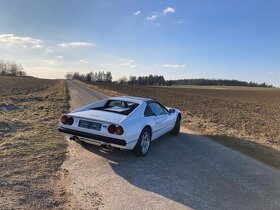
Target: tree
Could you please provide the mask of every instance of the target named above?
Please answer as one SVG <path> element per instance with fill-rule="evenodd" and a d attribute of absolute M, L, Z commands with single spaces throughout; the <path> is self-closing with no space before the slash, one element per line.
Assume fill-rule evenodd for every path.
<path fill-rule="evenodd" d="M 132 85 L 136 85 L 137 83 L 137 77 L 135 76 L 130 76 L 128 82 L 128 84 Z"/>
<path fill-rule="evenodd" d="M 8 62 L 0 61 L 0 75 L 18 76 L 26 76 L 26 73 L 25 73 L 22 65 L 20 64 L 15 63 L 17 62 Z"/>
<path fill-rule="evenodd" d="M 92 82 L 93 80 L 93 73 L 91 72 L 89 73 L 87 73 L 85 77 L 85 78 L 87 82 Z"/>
<path fill-rule="evenodd" d="M 127 78 L 128 77 L 124 76 L 118 79 L 118 83 L 123 84 L 127 83 Z"/>
<path fill-rule="evenodd" d="M 105 81 L 108 82 L 112 82 L 112 75 L 110 71 L 108 71 L 106 72 Z"/>
<path fill-rule="evenodd" d="M 73 73 L 67 72 L 65 76 L 66 79 L 68 80 L 72 80 L 73 78 Z"/>

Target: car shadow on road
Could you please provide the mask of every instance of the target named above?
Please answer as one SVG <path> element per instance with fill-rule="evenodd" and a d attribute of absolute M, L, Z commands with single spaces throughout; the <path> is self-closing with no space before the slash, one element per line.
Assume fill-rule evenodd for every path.
<path fill-rule="evenodd" d="M 125 179 L 131 184 L 137 187 L 160 195 L 191 208 L 200 209 L 216 209 L 241 208 L 243 209 L 261 206 L 270 206 L 269 201 L 264 198 L 263 193 L 274 194 L 279 194 L 279 191 L 274 191 L 274 186 L 267 186 L 267 177 L 274 179 L 279 186 L 279 174 L 271 175 L 266 174 L 265 170 L 259 170 L 262 166 L 255 161 L 242 155 L 238 155 L 235 151 L 228 149 L 221 145 L 211 141 L 207 138 L 196 135 L 184 133 L 181 133 L 177 136 L 166 135 L 151 143 L 149 154 L 145 157 L 141 158 L 133 156 L 130 152 L 125 150 L 121 151 L 117 149 L 105 149 L 87 144 L 82 144 L 84 148 L 102 157 L 108 159 L 114 172 Z M 255 190 L 256 182 L 260 190 Z M 267 193 L 265 189 L 271 189 Z"/>

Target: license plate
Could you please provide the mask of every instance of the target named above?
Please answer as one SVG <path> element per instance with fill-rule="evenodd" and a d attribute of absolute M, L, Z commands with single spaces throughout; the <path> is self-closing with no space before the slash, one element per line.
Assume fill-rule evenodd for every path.
<path fill-rule="evenodd" d="M 92 122 L 83 120 L 79 120 L 78 128 L 79 127 L 95 130 L 100 131 L 101 129 L 102 124 L 100 123 Z"/>

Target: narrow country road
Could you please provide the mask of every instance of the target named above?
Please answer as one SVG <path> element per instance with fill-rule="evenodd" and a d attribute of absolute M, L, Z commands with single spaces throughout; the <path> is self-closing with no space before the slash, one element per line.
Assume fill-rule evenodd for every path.
<path fill-rule="evenodd" d="M 239 153 L 186 130 L 182 130 L 178 137 L 166 135 L 152 143 L 149 154 L 143 158 L 133 156 L 129 151 L 109 150 L 86 144 L 79 144 L 70 140 L 68 158 L 62 166 L 68 170 L 72 180 L 71 188 L 81 209 L 187 209 L 191 208 L 198 209 L 280 209 L 280 171 L 272 168 Z M 71 98 L 70 104 L 72 110 L 105 97 L 101 94 L 77 83 L 68 81 L 68 86 Z"/>

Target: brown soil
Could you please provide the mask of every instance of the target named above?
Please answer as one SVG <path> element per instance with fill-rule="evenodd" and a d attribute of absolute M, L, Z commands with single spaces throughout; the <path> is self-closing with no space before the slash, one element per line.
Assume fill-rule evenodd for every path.
<path fill-rule="evenodd" d="M 0 95 L 3 96 L 7 95 L 26 94 L 24 95 L 37 91 L 45 89 L 55 84 L 58 80 L 54 80 L 42 79 L 30 77 L 18 77 L 0 76 Z"/>

